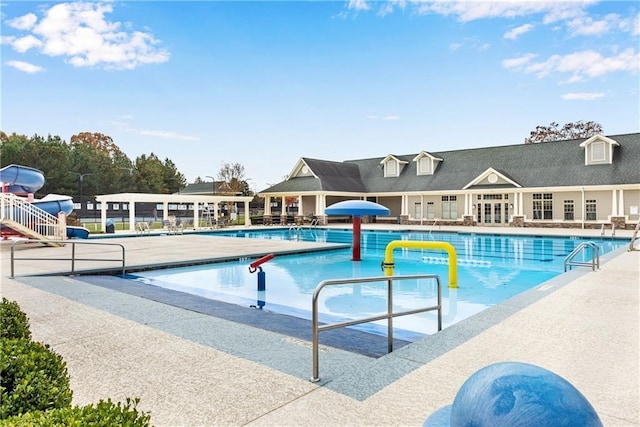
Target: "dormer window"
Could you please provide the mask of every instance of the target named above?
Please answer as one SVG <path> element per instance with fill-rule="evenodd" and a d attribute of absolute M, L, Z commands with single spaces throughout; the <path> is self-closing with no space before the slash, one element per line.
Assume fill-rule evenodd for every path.
<path fill-rule="evenodd" d="M 594 135 L 583 142 L 579 146 L 585 149 L 585 165 L 590 165 L 613 164 L 613 156 L 614 148 L 619 145 L 616 141 L 602 135 Z"/>
<path fill-rule="evenodd" d="M 409 162 L 401 160 L 396 157 L 392 155 L 389 155 L 380 162 L 383 166 L 384 172 L 384 177 L 398 177 L 402 171 L 403 167 Z"/>
<path fill-rule="evenodd" d="M 591 160 L 594 162 L 601 162 L 605 161 L 605 148 L 606 150 L 605 143 L 602 141 L 598 141 L 591 144 Z"/>
<path fill-rule="evenodd" d="M 417 175 L 433 175 L 439 163 L 443 160 L 423 151 L 413 159 L 417 164 Z"/>
<path fill-rule="evenodd" d="M 419 159 L 418 164 L 418 172 L 417 170 L 418 175 L 431 175 L 433 172 L 432 161 L 431 159 L 427 157 L 422 157 L 424 158 Z"/>
<path fill-rule="evenodd" d="M 398 176 L 397 167 L 397 163 L 393 161 L 388 161 L 385 165 L 385 176 Z"/>

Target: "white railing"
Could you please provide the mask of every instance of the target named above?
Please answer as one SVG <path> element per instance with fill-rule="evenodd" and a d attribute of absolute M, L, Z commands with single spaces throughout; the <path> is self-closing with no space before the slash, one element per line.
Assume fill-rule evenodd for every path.
<path fill-rule="evenodd" d="M 3 223 L 10 221 L 30 230 L 47 239 L 57 239 L 61 240 L 66 238 L 66 226 L 65 221 L 60 221 L 57 217 L 50 214 L 22 198 L 10 193 L 0 193 L 0 218 Z M 10 223 L 4 224 L 10 226 Z"/>

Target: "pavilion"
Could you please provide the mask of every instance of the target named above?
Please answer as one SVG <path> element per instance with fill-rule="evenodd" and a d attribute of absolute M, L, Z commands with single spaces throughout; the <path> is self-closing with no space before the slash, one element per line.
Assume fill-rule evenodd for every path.
<path fill-rule="evenodd" d="M 107 208 L 109 203 L 116 203 L 127 204 L 129 216 L 129 231 L 135 232 L 136 214 L 136 203 L 149 203 L 162 204 L 162 219 L 166 221 L 169 217 L 169 204 L 188 205 L 192 205 L 193 217 L 193 229 L 200 229 L 200 213 L 206 207 L 213 206 L 212 212 L 216 221 L 218 220 L 218 216 L 219 206 L 224 203 L 243 203 L 244 209 L 244 225 L 251 225 L 249 210 L 249 202 L 254 198 L 250 196 L 215 195 L 173 194 L 130 193 L 119 193 L 115 194 L 108 194 L 96 196 L 96 201 L 100 203 L 101 219 L 101 229 L 106 232 L 107 214 Z"/>

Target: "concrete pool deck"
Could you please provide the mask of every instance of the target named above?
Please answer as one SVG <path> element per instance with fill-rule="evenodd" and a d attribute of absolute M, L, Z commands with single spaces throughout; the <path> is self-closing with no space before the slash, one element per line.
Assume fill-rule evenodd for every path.
<path fill-rule="evenodd" d="M 320 356 L 320 384 L 310 383 L 311 355 L 310 342 L 82 281 L 82 277 L 30 275 L 58 273 L 70 267 L 61 261 L 16 261 L 16 279 L 10 279 L 9 241 L 2 244 L 2 296 L 17 302 L 29 317 L 34 339 L 47 343 L 66 360 L 76 404 L 88 404 L 103 399 L 123 400 L 127 397 L 140 397 L 139 409 L 150 412 L 153 426 L 273 425 L 284 426 L 336 425 L 351 426 L 394 425 L 420 426 L 434 410 L 451 403 L 461 384 L 478 369 L 499 361 L 517 361 L 535 364 L 559 374 L 579 389 L 594 406 L 605 426 L 640 426 L 640 251 L 619 250 L 603 258 L 600 271 L 592 272 L 585 268 L 575 269 L 560 279 L 531 290 L 527 297 L 511 299 L 483 317 L 468 320 L 443 331 L 439 337 L 414 343 L 376 359 L 323 346 Z M 121 237 L 99 241 L 123 244 L 127 249 L 127 266 L 144 266 L 209 259 L 251 257 L 267 252 L 307 250 L 318 246 L 302 242 L 245 240 L 234 238 L 211 239 L 203 236 L 186 234 L 181 236 Z M 600 239 L 600 230 L 465 228 L 440 227 L 442 231 L 588 236 Z M 67 248 L 24 247 L 17 252 L 22 257 L 56 257 L 71 250 Z M 78 269 L 104 268 L 103 263 L 86 261 Z M 106 253 L 97 247 L 81 254 L 93 258 Z M 408 226 L 369 225 L 362 227 L 407 230 Z M 617 237 L 631 237 L 631 230 L 617 230 Z M 409 227 L 413 229 L 433 230 L 433 227 Z"/>

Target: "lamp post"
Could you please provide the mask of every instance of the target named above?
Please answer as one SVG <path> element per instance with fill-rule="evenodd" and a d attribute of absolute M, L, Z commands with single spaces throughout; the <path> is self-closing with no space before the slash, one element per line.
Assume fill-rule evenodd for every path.
<path fill-rule="evenodd" d="M 212 176 L 204 176 L 207 178 L 211 178 L 212 180 L 212 196 L 215 195 L 215 178 Z"/>
<path fill-rule="evenodd" d="M 79 192 L 80 208 L 82 211 L 83 185 L 84 177 L 90 175 L 92 175 L 92 173 L 86 173 L 82 174 L 77 172 L 71 171 L 67 171 L 70 173 L 78 176 L 79 178 Z"/>

